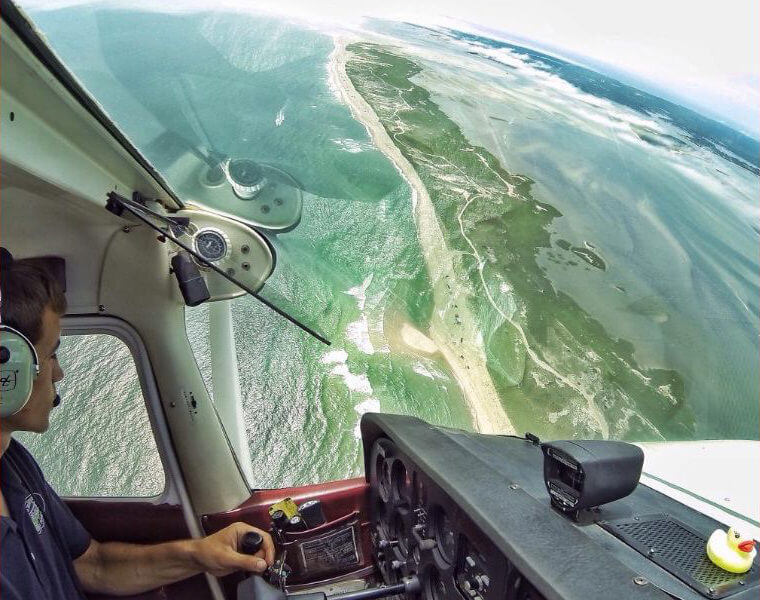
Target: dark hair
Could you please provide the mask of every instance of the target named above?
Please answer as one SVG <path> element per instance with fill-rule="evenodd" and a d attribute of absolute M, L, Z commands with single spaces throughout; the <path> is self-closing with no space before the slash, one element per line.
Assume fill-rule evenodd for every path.
<path fill-rule="evenodd" d="M 67 306 L 66 299 L 61 285 L 39 259 L 30 258 L 10 261 L 3 260 L 0 270 L 0 289 L 2 293 L 1 311 L 2 323 L 10 326 L 22 333 L 33 343 L 38 343 L 42 334 L 42 314 L 47 306 L 60 315 L 65 314 Z"/>

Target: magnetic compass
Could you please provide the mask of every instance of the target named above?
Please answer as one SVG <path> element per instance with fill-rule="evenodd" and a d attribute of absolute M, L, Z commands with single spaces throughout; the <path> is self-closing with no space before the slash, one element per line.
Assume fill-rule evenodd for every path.
<path fill-rule="evenodd" d="M 257 196 L 262 189 L 267 185 L 268 181 L 264 174 L 262 167 L 252 160 L 241 158 L 236 159 L 228 159 L 223 166 L 226 170 L 227 177 L 235 195 L 242 200 L 250 200 Z"/>
<path fill-rule="evenodd" d="M 209 228 L 203 228 L 198 231 L 194 238 L 194 248 L 197 253 L 210 262 L 218 262 L 226 258 L 229 253 L 230 245 L 229 240 L 225 234 L 217 229 Z"/>

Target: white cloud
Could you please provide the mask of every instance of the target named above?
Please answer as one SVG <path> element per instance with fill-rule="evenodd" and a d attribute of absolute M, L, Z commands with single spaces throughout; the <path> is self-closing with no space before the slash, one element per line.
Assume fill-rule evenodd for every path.
<path fill-rule="evenodd" d="M 411 20 L 417 22 L 446 22 L 448 18 L 488 27 L 533 40 L 538 44 L 560 50 L 574 58 L 585 57 L 641 79 L 657 90 L 665 90 L 672 97 L 712 115 L 719 115 L 755 135 L 760 133 L 760 4 L 755 0 L 724 0 L 719 4 L 688 1 L 641 0 L 627 3 L 610 3 L 604 0 L 494 2 L 490 0 L 421 0 L 411 3 L 407 0 L 263 0 L 259 2 L 244 0 L 183 0 L 158 6 L 154 1 L 134 0 L 128 6 L 154 10 L 180 12 L 191 10 L 227 10 L 289 14 L 314 25 L 356 27 L 364 16 Z M 77 0 L 31 0 L 21 4 L 34 10 L 84 3 Z"/>

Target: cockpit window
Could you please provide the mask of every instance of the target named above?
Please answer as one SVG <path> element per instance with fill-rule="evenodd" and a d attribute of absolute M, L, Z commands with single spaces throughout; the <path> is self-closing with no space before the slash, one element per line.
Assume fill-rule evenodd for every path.
<path fill-rule="evenodd" d="M 336 36 L 289 19 L 242 12 L 157 11 L 83 5 L 30 11 L 55 51 L 182 199 L 244 219 L 266 235 L 277 252 L 277 270 L 264 288 L 310 319 L 334 343 L 324 347 L 247 296 L 233 301 L 235 332 L 251 450 L 267 479 L 258 486 L 296 484 L 359 473 L 358 418 L 368 410 L 413 414 L 436 423 L 493 433 L 535 432 L 543 438 L 590 437 L 644 441 L 758 438 L 758 301 L 760 297 L 757 199 L 760 189 L 757 133 L 722 124 L 672 96 L 531 48 L 453 29 L 367 20 L 364 31 Z"/>
<path fill-rule="evenodd" d="M 66 376 L 56 387 L 61 399 L 46 435 L 18 431 L 15 435 L 33 454 L 61 496 L 82 497 L 142 497 L 159 496 L 164 490 L 166 482 L 164 470 L 154 437 L 134 358 L 126 344 L 114 335 L 93 333 L 64 336 L 60 341 L 58 360 Z M 103 359 L 108 356 L 105 368 Z M 86 413 L 89 418 L 80 418 Z"/>

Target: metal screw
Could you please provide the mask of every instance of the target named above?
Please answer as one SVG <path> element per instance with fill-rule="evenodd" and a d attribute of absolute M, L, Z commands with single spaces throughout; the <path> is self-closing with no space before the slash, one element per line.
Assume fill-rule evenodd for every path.
<path fill-rule="evenodd" d="M 173 401 L 171 402 L 170 403 L 170 407 L 172 408 L 176 407 L 176 403 Z"/>
<path fill-rule="evenodd" d="M 241 248 L 241 252 L 244 254 L 245 254 L 249 253 L 250 249 L 251 248 L 247 245 L 243 245 Z"/>
<path fill-rule="evenodd" d="M 246 262 L 245 262 L 241 265 L 243 269 L 247 271 L 248 270 L 250 269 L 250 264 Z"/>
<path fill-rule="evenodd" d="M 512 490 L 516 490 L 519 489 L 519 485 L 515 484 L 512 484 L 508 487 Z"/>
<path fill-rule="evenodd" d="M 99 312 L 105 312 L 105 306 L 101 304 L 98 307 Z"/>
<path fill-rule="evenodd" d="M 125 233 L 129 233 L 131 231 L 131 227 L 127 225 L 126 225 L 122 227 L 122 231 Z"/>
<path fill-rule="evenodd" d="M 709 588 L 709 590 L 708 591 L 711 596 L 714 595 L 715 595 L 716 592 L 714 588 Z"/>
<path fill-rule="evenodd" d="M 637 576 L 633 578 L 633 582 L 637 585 L 641 586 L 646 585 L 649 583 L 647 579 L 645 577 L 641 576 Z"/>

